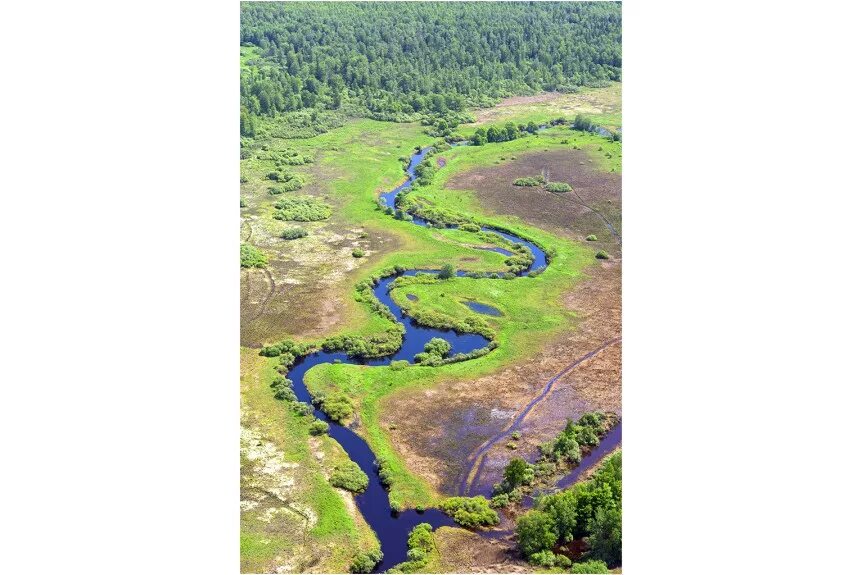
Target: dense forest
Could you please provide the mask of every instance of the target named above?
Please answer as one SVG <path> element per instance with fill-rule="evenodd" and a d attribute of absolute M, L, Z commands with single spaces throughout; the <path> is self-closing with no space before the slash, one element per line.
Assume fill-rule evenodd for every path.
<path fill-rule="evenodd" d="M 243 2 L 241 9 L 241 42 L 244 48 L 241 82 L 242 121 L 250 125 L 250 116 L 314 109 L 345 110 L 355 114 L 396 121 L 415 120 L 417 114 L 442 115 L 461 112 L 467 107 L 488 105 L 501 97 L 534 93 L 539 90 L 575 91 L 579 87 L 621 79 L 621 4 L 612 2 L 583 3 L 577 2 L 502 3 L 378 3 L 283 3 Z"/>

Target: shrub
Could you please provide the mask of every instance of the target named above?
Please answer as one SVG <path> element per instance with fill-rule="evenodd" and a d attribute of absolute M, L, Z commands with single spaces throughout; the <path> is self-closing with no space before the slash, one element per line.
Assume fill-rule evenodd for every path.
<path fill-rule="evenodd" d="M 307 236 L 308 232 L 302 228 L 296 227 L 292 227 L 284 230 L 281 234 L 281 238 L 285 240 L 292 240 L 302 238 Z"/>
<path fill-rule="evenodd" d="M 554 553 L 549 550 L 543 550 L 539 552 L 529 555 L 529 562 L 533 564 L 548 568 L 554 567 L 556 560 Z"/>
<path fill-rule="evenodd" d="M 249 244 L 241 244 L 241 267 L 244 268 L 253 268 L 251 267 L 261 268 L 265 267 L 268 261 L 266 256 L 259 250 L 255 247 Z"/>
<path fill-rule="evenodd" d="M 393 360 L 390 364 L 390 368 L 394 371 L 400 371 L 404 369 L 409 366 L 409 362 L 406 360 Z"/>
<path fill-rule="evenodd" d="M 443 501 L 440 507 L 443 512 L 453 517 L 456 523 L 465 527 L 472 528 L 483 526 L 496 525 L 499 521 L 499 517 L 496 512 L 489 506 L 489 500 L 482 496 L 474 497 L 451 497 Z"/>
<path fill-rule="evenodd" d="M 495 508 L 499 508 L 506 507 L 510 503 L 509 494 L 507 493 L 500 493 L 491 497 L 490 503 L 491 507 Z"/>
<path fill-rule="evenodd" d="M 470 233 L 475 233 L 480 232 L 481 228 L 478 224 L 470 223 L 465 223 L 460 225 L 459 224 L 459 229 L 463 231 L 472 232 Z"/>
<path fill-rule="evenodd" d="M 240 200 L 240 208 L 244 208 L 247 207 L 246 199 L 242 198 Z"/>
<path fill-rule="evenodd" d="M 596 235 L 592 234 L 591 234 L 586 237 L 586 241 L 597 241 L 597 239 Z"/>
<path fill-rule="evenodd" d="M 587 131 L 592 131 L 595 127 L 595 126 L 591 119 L 583 114 L 578 114 L 575 119 L 572 128 L 576 130 Z"/>
<path fill-rule="evenodd" d="M 569 572 L 575 574 L 581 574 L 585 575 L 592 574 L 597 574 L 602 575 L 610 573 L 605 562 L 598 560 L 589 560 L 589 561 L 573 563 Z"/>
<path fill-rule="evenodd" d="M 445 357 L 450 352 L 452 348 L 451 344 L 444 339 L 435 337 L 425 344 L 424 349 L 425 352 L 435 354 L 441 357 Z"/>
<path fill-rule="evenodd" d="M 319 200 L 309 196 L 299 196 L 282 199 L 276 202 L 274 206 L 276 210 L 273 216 L 276 220 L 291 221 L 317 221 L 326 219 L 330 217 L 332 213 L 331 206 Z"/>
<path fill-rule="evenodd" d="M 609 259 L 609 255 L 603 250 L 601 250 L 597 252 L 595 257 L 598 259 L 602 259 L 605 260 Z"/>
<path fill-rule="evenodd" d="M 572 187 L 567 183 L 561 182 L 549 182 L 545 187 L 545 189 L 551 192 L 558 193 L 564 193 L 572 191 Z"/>
<path fill-rule="evenodd" d="M 438 274 L 438 279 L 449 279 L 455 276 L 455 270 L 452 264 L 447 263 L 443 266 Z"/>
<path fill-rule="evenodd" d="M 356 556 L 350 566 L 350 573 L 371 573 L 376 565 L 383 559 L 383 553 L 378 549 Z"/>
<path fill-rule="evenodd" d="M 386 487 L 391 487 L 394 479 L 395 473 L 391 465 L 388 460 L 377 460 L 376 462 L 379 478 L 382 484 Z"/>
<path fill-rule="evenodd" d="M 352 256 L 355 258 L 361 258 L 365 256 L 365 252 L 361 249 L 359 248 L 355 248 L 352 252 Z"/>
<path fill-rule="evenodd" d="M 348 462 L 337 466 L 330 478 L 330 483 L 335 487 L 345 489 L 358 494 L 368 488 L 369 478 L 353 460 Z"/>
<path fill-rule="evenodd" d="M 317 419 L 310 425 L 310 434 L 316 436 L 322 435 L 327 433 L 329 428 L 328 424 L 321 420 Z"/>
<path fill-rule="evenodd" d="M 319 398 L 315 398 L 316 402 L 320 404 L 320 409 L 332 419 L 341 424 L 353 415 L 353 407 L 348 397 L 342 393 L 338 393 L 331 396 L 324 396 Z"/>
<path fill-rule="evenodd" d="M 522 458 L 513 458 L 506 467 L 503 474 L 506 482 L 510 487 L 510 489 L 516 488 L 525 483 L 532 478 L 532 473 L 529 465 Z"/>
<path fill-rule="evenodd" d="M 513 181 L 513 185 L 517 186 L 528 187 L 535 187 L 543 185 L 545 182 L 544 177 L 540 175 L 532 177 L 524 177 L 518 178 Z"/>

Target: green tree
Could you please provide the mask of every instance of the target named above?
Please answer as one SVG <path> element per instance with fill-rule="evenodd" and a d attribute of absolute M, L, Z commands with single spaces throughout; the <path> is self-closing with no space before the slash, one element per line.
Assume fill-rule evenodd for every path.
<path fill-rule="evenodd" d="M 588 530 L 590 534 L 587 538 L 590 548 L 590 554 L 602 560 L 609 565 L 620 565 L 622 558 L 622 544 L 621 540 L 622 530 L 622 514 L 614 504 L 597 510 L 595 517 L 588 525 Z"/>
<path fill-rule="evenodd" d="M 516 488 L 526 482 L 528 478 L 529 465 L 522 459 L 517 457 L 512 459 L 506 467 L 503 474 L 505 480 L 511 488 Z"/>
<path fill-rule="evenodd" d="M 256 133 L 256 127 L 254 118 L 247 108 L 245 106 L 241 107 L 240 120 L 240 132 L 243 137 L 255 137 Z"/>
<path fill-rule="evenodd" d="M 532 510 L 520 517 L 517 522 L 516 535 L 521 551 L 527 556 L 552 548 L 558 539 L 553 519 L 547 514 L 537 510 Z"/>
<path fill-rule="evenodd" d="M 455 276 L 455 267 L 451 264 L 448 263 L 443 265 L 443 266 L 438 274 L 438 278 L 443 280 L 451 278 Z"/>

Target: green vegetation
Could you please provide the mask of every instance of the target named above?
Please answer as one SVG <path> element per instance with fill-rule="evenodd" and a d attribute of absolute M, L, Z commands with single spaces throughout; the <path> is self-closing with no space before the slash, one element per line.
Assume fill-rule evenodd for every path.
<path fill-rule="evenodd" d="M 445 513 L 453 517 L 456 523 L 468 528 L 474 528 L 495 525 L 499 522 L 499 516 L 489 505 L 489 501 L 485 497 L 479 496 L 474 497 L 451 497 L 443 501 L 440 505 L 440 509 Z"/>
<path fill-rule="evenodd" d="M 551 192 L 558 193 L 564 193 L 572 191 L 572 187 L 567 183 L 563 182 L 550 182 L 545 185 L 545 189 Z"/>
<path fill-rule="evenodd" d="M 609 259 L 609 255 L 606 251 L 602 250 L 600 250 L 596 253 L 595 258 L 605 260 Z"/>
<path fill-rule="evenodd" d="M 375 258 L 363 263 L 355 290 L 342 292 L 345 307 L 338 333 L 313 344 L 282 343 L 264 347 L 257 359 L 270 369 L 250 409 L 250 420 L 276 434 L 288 427 L 288 445 L 277 445 L 290 463 L 299 462 L 302 484 L 296 501 L 309 511 L 311 536 L 286 535 L 261 525 L 246 529 L 258 513 L 243 514 L 243 572 L 267 572 L 275 555 L 293 559 L 299 544 L 316 570 L 370 572 L 382 557 L 361 517 L 352 516 L 325 477 L 357 490 L 362 482 L 327 433 L 327 423 L 316 420 L 295 399 L 291 382 L 281 377 L 300 355 L 316 349 L 341 350 L 355 357 L 381 357 L 399 348 L 404 331 L 371 292 L 374 282 L 395 268 L 450 269 L 440 277 L 399 278 L 390 294 L 401 306 L 408 290 L 419 298 L 403 309 L 418 321 L 486 335 L 492 344 L 471 354 L 455 354 L 433 345 L 414 366 L 395 361 L 389 368 L 343 364 L 317 365 L 305 378 L 318 406 L 342 424 L 355 416 L 362 422 L 358 428 L 378 458 L 381 481 L 389 487 L 392 508 L 439 506 L 439 493 L 409 470 L 390 442 L 391 421 L 380 424 L 386 401 L 398 401 L 398 392 L 429 387 L 443 379 L 463 380 L 488 374 L 535 351 L 538 343 L 573 326 L 577 315 L 559 304 L 560 294 L 581 278 L 583 267 L 594 263 L 592 251 L 527 225 L 515 218 L 487 214 L 469 191 L 444 188 L 451 175 L 537 149 L 582 148 L 600 170 L 619 170 L 619 144 L 589 133 L 570 132 L 563 127 L 537 131 L 552 115 L 520 107 L 500 108 L 525 117 L 500 119 L 480 132 L 481 146 L 452 147 L 428 138 L 468 138 L 474 127 L 459 134 L 457 125 L 471 120 L 470 105 L 486 105 L 498 97 L 552 88 L 571 94 L 581 86 L 619 77 L 619 7 L 539 5 L 514 8 L 528 19 L 474 5 L 269 5 L 243 4 L 241 155 L 242 206 L 250 238 L 283 238 L 280 221 L 318 221 L 332 217 L 326 228 L 354 238 L 357 225 L 376 235 L 383 231 L 397 239 L 398 252 L 375 251 Z M 265 243 L 266 254 L 251 246 L 276 274 L 300 247 L 319 276 L 339 278 L 339 266 L 356 267 L 347 257 L 327 258 L 325 234 L 314 234 L 298 246 L 278 241 Z M 533 261 L 516 248 L 512 258 L 470 247 L 503 246 L 481 235 L 481 225 L 494 225 L 538 242 L 554 262 L 540 277 L 515 277 Z M 419 165 L 419 180 L 392 217 L 376 202 L 376 194 L 404 180 L 399 158 L 407 159 L 413 147 L 433 144 L 438 154 Z M 464 522 L 478 525 L 497 517 L 485 502 L 451 505 Z M 481 317 L 463 306 L 464 298 L 493 303 L 505 312 L 503 318 Z M 297 327 L 278 325 L 255 333 L 252 341 L 275 342 Z M 410 570 L 428 558 L 429 546 L 408 543 Z M 469 23 L 453 37 L 428 37 L 428 30 L 451 31 L 455 21 Z M 313 193 L 326 201 L 308 197 L 297 203 L 293 192 L 314 181 Z M 613 533 L 613 515 L 603 514 L 595 533 Z M 430 215 L 431 227 L 409 226 L 412 215 Z M 351 118 L 358 115 L 419 123 L 393 124 Z M 594 118 L 604 126 L 620 119 L 597 113 Z M 325 453 L 321 463 L 310 456 L 309 444 Z M 412 52 L 410 58 L 391 57 L 392 50 Z M 486 281 L 487 271 L 508 281 Z M 456 268 L 473 276 L 454 277 Z M 356 16 L 383 14 L 381 20 Z M 461 229 L 442 229 L 451 222 Z M 554 567 L 566 567 L 554 557 Z"/>
<path fill-rule="evenodd" d="M 311 435 L 322 435 L 327 433 L 329 428 L 328 424 L 321 420 L 315 420 L 310 426 L 309 431 Z"/>
<path fill-rule="evenodd" d="M 360 555 L 356 556 L 350 566 L 350 573 L 371 573 L 376 565 L 383 559 L 383 555 L 379 548 Z"/>
<path fill-rule="evenodd" d="M 419 353 L 414 356 L 414 362 L 423 365 L 441 365 L 444 359 L 450 352 L 452 347 L 450 343 L 443 339 L 435 337 L 425 344 L 424 351 Z"/>
<path fill-rule="evenodd" d="M 322 455 L 322 461 L 313 454 L 308 441 L 314 418 L 296 412 L 290 404 L 273 399 L 269 382 L 279 376 L 278 368 L 281 364 L 277 358 L 261 356 L 258 350 L 241 348 L 241 394 L 243 414 L 253 414 L 253 419 L 243 416 L 242 425 L 240 494 L 243 501 L 258 500 L 261 506 L 241 512 L 241 571 L 248 573 L 266 573 L 277 556 L 288 557 L 303 554 L 319 558 L 321 571 L 339 573 L 347 570 L 354 555 L 379 547 L 375 537 L 363 520 L 356 521 L 341 495 L 326 480 L 327 470 L 349 459 L 337 442 L 325 435 L 318 438 L 315 450 Z M 289 480 L 295 485 L 290 491 L 291 507 L 307 515 L 277 512 L 268 520 L 264 519 L 269 508 L 276 510 L 284 506 L 282 501 L 269 494 L 268 489 L 281 487 L 281 482 Z M 271 445 L 277 455 L 271 463 L 279 466 L 289 465 L 274 476 L 259 472 L 257 467 L 270 465 L 266 452 Z"/>
<path fill-rule="evenodd" d="M 328 218 L 332 215 L 332 208 L 327 204 L 317 199 L 310 196 L 297 196 L 279 200 L 274 204 L 275 210 L 273 217 L 277 220 L 306 222 L 324 220 Z"/>
<path fill-rule="evenodd" d="M 597 241 L 597 239 L 596 235 L 592 234 L 591 234 L 586 237 L 586 241 Z"/>
<path fill-rule="evenodd" d="M 547 557 L 543 553 L 559 543 L 585 537 L 590 547 L 588 556 L 602 561 L 608 565 L 619 565 L 621 561 L 621 535 L 622 457 L 621 452 L 617 452 L 607 458 L 592 478 L 561 492 L 541 497 L 537 502 L 536 507 L 518 519 L 516 533 L 521 551 L 532 560 L 542 561 Z"/>
<path fill-rule="evenodd" d="M 542 175 L 538 175 L 533 177 L 524 177 L 518 178 L 513 181 L 513 185 L 517 186 L 526 187 L 536 187 L 544 185 L 545 181 L 544 177 Z"/>
<path fill-rule="evenodd" d="M 572 126 L 572 129 L 576 130 L 585 131 L 589 132 L 594 130 L 596 126 L 591 119 L 583 114 L 578 114 L 576 117 Z"/>
<path fill-rule="evenodd" d="M 610 573 L 605 562 L 598 560 L 590 560 L 583 562 L 578 562 L 572 564 L 569 572 L 575 574 L 597 574 L 602 575 Z"/>
<path fill-rule="evenodd" d="M 357 493 L 363 492 L 368 487 L 369 479 L 367 475 L 362 471 L 358 464 L 352 461 L 348 461 L 336 467 L 330 478 L 330 482 L 333 486 Z"/>
<path fill-rule="evenodd" d="M 437 275 L 437 278 L 443 280 L 449 279 L 455 276 L 455 269 L 453 265 L 447 262 L 441 269 Z"/>
<path fill-rule="evenodd" d="M 365 251 L 359 248 L 355 248 L 352 252 L 352 256 L 355 258 L 361 258 L 365 256 Z"/>
<path fill-rule="evenodd" d="M 280 237 L 285 240 L 292 240 L 302 238 L 308 236 L 308 232 L 302 228 L 296 227 L 292 227 L 286 229 L 282 232 Z"/>
<path fill-rule="evenodd" d="M 414 573 L 427 572 L 423 569 L 427 566 L 431 554 L 435 548 L 434 538 L 431 525 L 427 523 L 419 523 L 409 534 L 407 543 L 408 549 L 407 555 L 408 561 L 399 564 L 386 572 L 389 573 Z"/>
<path fill-rule="evenodd" d="M 241 41 L 244 46 L 241 80 L 241 134 L 251 137 L 262 131 L 252 116 L 301 111 L 329 119 L 335 110 L 396 121 L 416 120 L 425 115 L 445 118 L 456 117 L 468 107 L 486 105 L 499 97 L 542 90 L 576 91 L 577 87 L 621 78 L 621 12 L 619 3 L 565 3 L 511 4 L 501 11 L 497 5 L 479 3 L 425 4 L 345 3 L 340 5 L 301 3 L 245 3 L 241 5 Z"/>
<path fill-rule="evenodd" d="M 249 244 L 242 244 L 240 250 L 242 268 L 262 268 L 266 266 L 268 262 L 267 257 L 257 248 Z"/>
<path fill-rule="evenodd" d="M 506 507 L 521 500 L 525 494 L 540 486 L 553 484 L 553 478 L 559 473 L 580 462 L 582 455 L 598 444 L 600 439 L 618 420 L 615 414 L 604 415 L 598 412 L 588 412 L 581 416 L 576 425 L 570 418 L 565 427 L 555 439 L 539 446 L 540 455 L 535 464 L 530 464 L 520 458 L 512 458 L 504 470 L 502 481 L 494 486 L 491 506 L 497 508 Z M 506 446 L 516 449 L 517 444 L 513 441 Z"/>

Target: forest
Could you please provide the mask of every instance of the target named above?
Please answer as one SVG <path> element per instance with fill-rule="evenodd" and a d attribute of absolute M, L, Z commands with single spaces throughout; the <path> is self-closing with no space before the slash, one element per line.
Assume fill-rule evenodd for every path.
<path fill-rule="evenodd" d="M 244 136 L 253 128 L 249 117 L 307 110 L 343 110 L 351 115 L 398 121 L 416 121 L 423 115 L 442 116 L 480 106 L 489 106 L 502 97 L 531 94 L 541 90 L 568 92 L 621 79 L 621 4 L 609 2 L 595 3 L 566 2 L 510 3 L 502 8 L 499 3 L 276 3 L 242 3 L 241 42 L 245 52 L 241 76 L 241 100 Z"/>

